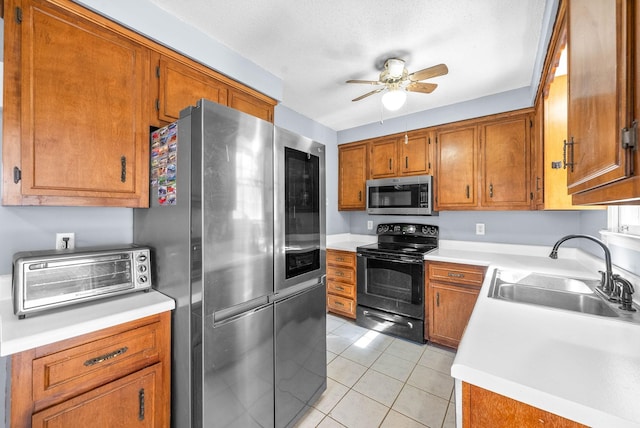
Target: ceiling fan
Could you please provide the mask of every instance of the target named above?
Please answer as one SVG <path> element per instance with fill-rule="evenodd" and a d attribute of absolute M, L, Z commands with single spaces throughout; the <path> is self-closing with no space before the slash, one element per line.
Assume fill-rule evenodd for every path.
<path fill-rule="evenodd" d="M 405 61 L 397 58 L 390 58 L 385 61 L 383 69 L 377 81 L 367 80 L 347 80 L 346 83 L 377 85 L 383 86 L 351 100 L 355 102 L 377 93 L 387 90 L 383 97 L 382 102 L 388 110 L 396 110 L 402 106 L 406 98 L 406 91 L 412 92 L 431 93 L 436 89 L 437 85 L 433 83 L 421 82 L 423 80 L 448 74 L 448 67 L 444 64 L 440 64 L 411 73 L 409 73 L 405 67 Z"/>

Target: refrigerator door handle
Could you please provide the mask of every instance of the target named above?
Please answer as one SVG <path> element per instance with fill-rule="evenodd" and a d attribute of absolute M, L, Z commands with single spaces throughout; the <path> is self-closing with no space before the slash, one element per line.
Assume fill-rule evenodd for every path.
<path fill-rule="evenodd" d="M 217 325 L 233 321 L 247 315 L 255 312 L 270 304 L 270 296 L 264 296 L 241 304 L 215 312 L 212 316 L 212 324 Z"/>
<path fill-rule="evenodd" d="M 273 302 L 278 302 L 299 294 L 308 290 L 316 286 L 320 285 L 325 286 L 324 275 L 322 277 L 313 279 L 287 288 L 270 296 Z"/>

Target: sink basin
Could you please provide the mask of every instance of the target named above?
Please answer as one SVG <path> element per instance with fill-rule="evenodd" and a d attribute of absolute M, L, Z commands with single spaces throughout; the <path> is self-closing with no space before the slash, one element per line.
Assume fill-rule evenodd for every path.
<path fill-rule="evenodd" d="M 494 276 L 488 297 L 514 302 L 537 305 L 595 315 L 610 317 L 619 317 L 619 313 L 595 293 L 595 287 L 600 282 L 592 280 L 582 280 L 557 276 L 517 271 L 497 270 Z"/>
<path fill-rule="evenodd" d="M 588 294 L 581 292 L 572 292 L 562 291 L 546 288 L 540 288 L 523 284 L 514 284 L 502 283 L 497 288 L 497 293 L 492 296 L 505 300 L 538 305 L 568 310 L 590 314 L 611 317 L 616 317 L 619 315 L 612 308 L 599 297 L 594 294 Z"/>
<path fill-rule="evenodd" d="M 505 283 L 521 284 L 548 289 L 562 291 L 591 294 L 594 292 L 593 288 L 598 285 L 598 281 L 590 280 L 581 280 L 558 276 L 516 271 L 499 271 L 498 275 L 500 280 Z"/>

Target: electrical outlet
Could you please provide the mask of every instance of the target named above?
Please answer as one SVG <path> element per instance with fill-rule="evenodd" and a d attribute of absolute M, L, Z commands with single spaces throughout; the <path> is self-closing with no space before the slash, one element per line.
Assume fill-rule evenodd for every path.
<path fill-rule="evenodd" d="M 476 226 L 476 235 L 485 235 L 485 224 L 481 223 L 477 223 Z"/>
<path fill-rule="evenodd" d="M 73 249 L 75 246 L 75 233 L 71 232 L 65 233 L 56 233 L 56 249 Z"/>
<path fill-rule="evenodd" d="M 368 230 L 372 230 L 373 228 L 373 221 L 367 221 L 367 228 Z"/>

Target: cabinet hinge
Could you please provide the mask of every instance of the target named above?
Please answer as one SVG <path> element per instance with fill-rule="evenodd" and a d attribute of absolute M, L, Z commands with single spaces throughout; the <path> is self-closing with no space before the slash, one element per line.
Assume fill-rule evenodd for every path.
<path fill-rule="evenodd" d="M 13 170 L 13 180 L 15 184 L 19 183 L 21 179 L 21 171 L 16 165 Z"/>
<path fill-rule="evenodd" d="M 637 143 L 638 135 L 637 137 L 638 121 L 633 121 L 631 128 L 623 128 L 621 132 L 621 143 L 623 149 L 630 149 L 637 150 Z"/>
<path fill-rule="evenodd" d="M 15 10 L 15 19 L 16 23 L 21 24 L 22 22 L 22 10 L 20 7 L 16 7 Z"/>
<path fill-rule="evenodd" d="M 160 78 L 160 66 L 156 66 L 156 77 L 159 78 Z"/>

